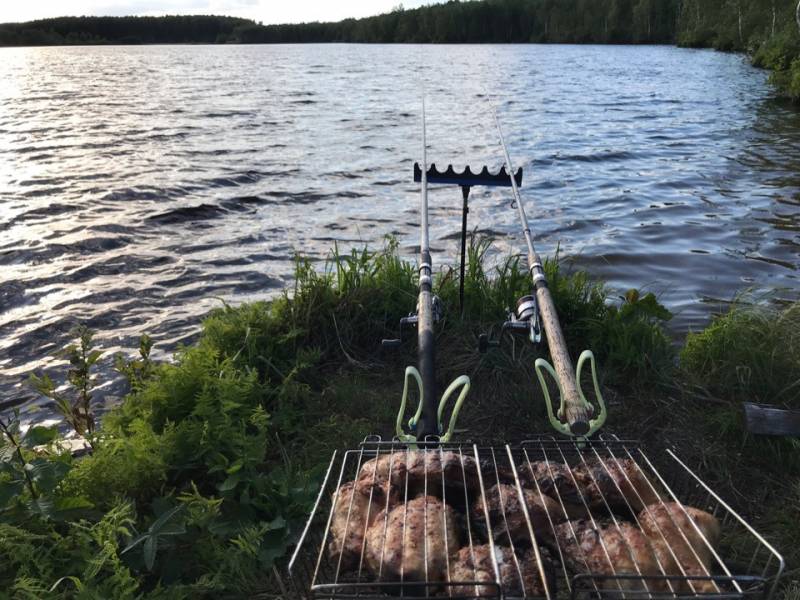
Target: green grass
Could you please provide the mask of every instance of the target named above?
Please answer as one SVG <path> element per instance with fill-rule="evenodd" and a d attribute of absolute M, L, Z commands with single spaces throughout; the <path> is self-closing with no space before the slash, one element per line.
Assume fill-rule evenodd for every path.
<path fill-rule="evenodd" d="M 786 408 L 800 409 L 800 303 L 777 306 L 766 299 L 754 300 L 742 295 L 725 313 L 715 318 L 705 330 L 689 335 L 681 352 L 679 376 L 685 381 L 685 397 L 692 407 L 686 419 L 695 435 L 705 442 L 694 453 L 711 483 L 735 500 L 739 509 L 754 518 L 755 524 L 786 557 L 788 570 L 786 598 L 797 594 L 797 578 L 800 573 L 800 531 L 796 509 L 800 503 L 800 440 L 793 438 L 752 435 L 746 431 L 742 406 L 743 401 L 771 404 Z"/>
<path fill-rule="evenodd" d="M 416 363 L 413 340 L 393 354 L 378 353 L 381 337 L 396 337 L 399 319 L 415 309 L 416 267 L 399 259 L 396 244 L 390 240 L 382 251 L 334 252 L 322 270 L 298 258 L 295 284 L 278 300 L 218 308 L 207 317 L 198 343 L 180 350 L 171 364 L 152 365 L 146 357 L 119 368 L 132 378 L 133 388 L 121 405 L 105 416 L 96 433 L 92 455 L 72 461 L 51 440 L 46 455 L 33 453 L 32 446 L 53 436 L 44 430 L 22 440 L 22 460 L 37 467 L 28 486 L 6 436 L 0 446 L 0 554 L 12 558 L 0 563 L 0 588 L 19 598 L 154 598 L 243 597 L 271 589 L 271 570 L 282 564 L 315 497 L 317 482 L 333 450 L 355 446 L 369 432 L 391 436 L 406 365 Z M 568 271 L 555 260 L 548 260 L 545 268 L 573 359 L 586 347 L 597 355 L 605 397 L 612 402 L 609 429 L 679 446 L 689 460 L 703 460 L 709 475 L 724 490 L 743 485 L 756 472 L 759 487 L 777 490 L 770 503 L 791 497 L 786 490 L 767 481 L 781 469 L 740 457 L 744 435 L 733 411 L 709 411 L 695 392 L 678 386 L 675 356 L 663 326 L 671 315 L 655 298 L 632 290 L 617 300 L 584 273 Z M 499 327 L 518 297 L 530 293 L 529 275 L 517 256 L 489 265 L 489 244 L 479 240 L 470 244 L 463 315 L 458 308 L 458 269 L 445 266 L 437 275 L 435 288 L 447 310 L 437 326 L 437 364 L 440 390 L 458 375 L 469 374 L 474 385 L 458 425 L 472 439 L 519 439 L 532 432 L 548 431 L 542 396 L 533 371 L 534 360 L 548 351 L 515 337 L 484 356 L 477 352 L 477 335 Z M 754 374 L 773 372 L 792 378 L 785 363 L 762 364 L 767 343 L 734 345 L 725 337 L 737 315 L 692 338 L 684 354 L 682 377 L 725 382 L 724 371 L 746 363 Z M 764 316 L 768 330 L 777 335 L 787 329 L 785 314 Z M 697 436 L 712 438 L 723 420 L 728 434 L 698 450 Z M 760 392 L 764 377 L 753 375 L 748 388 Z M 779 520 L 770 525 L 796 534 L 796 529 Z M 725 406 L 736 407 L 736 395 Z"/>
<path fill-rule="evenodd" d="M 704 388 L 715 397 L 734 402 L 746 401 L 773 404 L 790 408 L 800 408 L 800 304 L 781 309 L 762 303 L 753 304 L 741 299 L 725 314 L 714 319 L 709 327 L 703 331 L 689 335 L 681 355 L 681 365 L 693 383 Z"/>
<path fill-rule="evenodd" d="M 792 438 L 774 438 L 750 435 L 744 430 L 742 402 L 764 403 L 790 409 L 800 409 L 800 303 L 779 308 L 766 302 L 749 302 L 743 297 L 733 304 L 728 312 L 715 318 L 705 330 L 689 335 L 680 356 L 681 375 L 691 393 L 709 406 L 702 418 L 708 433 L 727 440 L 749 455 L 752 466 L 770 469 L 778 464 L 787 475 L 800 476 L 800 444 Z"/>

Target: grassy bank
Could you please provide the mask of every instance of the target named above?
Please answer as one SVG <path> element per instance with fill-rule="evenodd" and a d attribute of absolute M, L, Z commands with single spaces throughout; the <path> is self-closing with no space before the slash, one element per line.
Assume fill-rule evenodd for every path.
<path fill-rule="evenodd" d="M 414 362 L 413 342 L 391 356 L 377 353 L 381 337 L 395 337 L 398 320 L 415 307 L 416 269 L 398 258 L 394 244 L 381 251 L 334 254 L 322 273 L 300 259 L 293 288 L 275 302 L 220 308 L 207 317 L 198 343 L 178 351 L 172 364 L 151 364 L 147 339 L 137 361 L 117 361 L 133 389 L 92 431 L 82 409 L 91 399 L 93 353 L 89 336 L 67 352 L 73 391 L 57 391 L 61 409 L 91 439 L 93 451 L 76 460 L 61 448 L 55 430 L 37 426 L 22 435 L 14 422 L 5 422 L 0 453 L 0 594 L 15 598 L 162 598 L 233 597 L 279 594 L 273 576 L 298 534 L 316 493 L 320 474 L 333 449 L 354 446 L 368 433 L 390 435 L 401 392 L 403 367 Z M 631 292 L 617 299 L 582 273 L 569 273 L 552 261 L 546 267 L 571 352 L 592 348 L 598 358 L 611 414 L 607 430 L 647 439 L 655 448 L 667 439 L 735 504 L 750 515 L 795 564 L 800 533 L 792 512 L 800 497 L 800 467 L 793 459 L 779 465 L 768 457 L 795 452 L 787 443 L 751 439 L 736 418 L 740 398 L 769 398 L 782 390 L 781 402 L 793 404 L 799 344 L 776 319 L 795 318 L 796 311 L 763 315 L 769 326 L 757 345 L 731 347 L 725 336 L 755 326 L 737 310 L 715 322 L 707 331 L 691 337 L 679 360 L 662 324 L 671 316 L 652 296 Z M 458 425 L 472 438 L 515 440 L 530 432 L 548 431 L 541 392 L 534 383 L 533 360 L 547 351 L 519 341 L 482 356 L 476 351 L 478 335 L 498 326 L 518 297 L 529 292 L 528 272 L 515 256 L 490 269 L 484 260 L 488 246 L 477 241 L 470 249 L 463 317 L 458 310 L 458 271 L 446 268 L 437 275 L 436 290 L 448 310 L 437 328 L 440 385 L 467 373 L 475 383 Z M 779 342 L 791 351 L 771 362 L 763 353 Z M 749 367 L 750 378 L 732 386 L 729 374 Z M 38 389 L 55 396 L 57 386 L 39 378 Z"/>

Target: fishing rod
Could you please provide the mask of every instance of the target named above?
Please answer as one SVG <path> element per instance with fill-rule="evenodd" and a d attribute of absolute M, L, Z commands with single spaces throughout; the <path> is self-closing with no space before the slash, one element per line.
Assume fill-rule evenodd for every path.
<path fill-rule="evenodd" d="M 422 104 L 422 159 L 423 171 L 420 190 L 420 217 L 421 223 L 420 234 L 418 315 L 418 347 L 419 369 L 422 382 L 420 404 L 422 412 L 418 427 L 419 438 L 423 439 L 431 435 L 439 435 L 438 424 L 435 420 L 435 401 L 436 395 L 434 322 L 438 315 L 434 315 L 434 297 L 432 291 L 432 261 L 430 253 L 428 212 L 427 150 L 425 99 L 423 95 Z"/>
<path fill-rule="evenodd" d="M 396 421 L 396 436 L 400 441 L 415 442 L 448 441 L 452 436 L 460 409 L 470 389 L 470 379 L 465 375 L 458 377 L 448 386 L 437 406 L 436 402 L 437 394 L 435 359 L 435 324 L 442 316 L 441 300 L 433 293 L 433 274 L 429 238 L 427 146 L 425 99 L 423 94 L 422 103 L 422 140 L 420 186 L 420 235 L 418 296 L 416 312 L 400 320 L 401 338 L 382 340 L 382 348 L 395 348 L 401 344 L 403 327 L 416 324 L 418 345 L 418 367 L 406 367 L 404 386 L 400 409 Z M 412 378 L 416 382 L 419 399 L 418 410 L 404 429 L 402 421 L 405 413 L 409 389 L 409 382 Z M 448 430 L 444 431 L 442 417 L 448 399 L 459 388 L 461 389 L 450 418 Z M 417 172 L 415 164 L 415 181 Z"/>
<path fill-rule="evenodd" d="M 504 325 L 501 332 L 508 328 L 523 328 L 529 322 L 532 341 L 538 341 L 537 335 L 540 318 L 547 341 L 553 365 L 541 357 L 535 361 L 537 376 L 544 393 L 549 420 L 556 430 L 567 435 L 587 437 L 597 431 L 606 420 L 606 409 L 598 384 L 595 360 L 591 350 L 585 350 L 578 360 L 577 371 L 573 368 L 554 303 L 548 285 L 542 261 L 535 248 L 530 226 L 516 180 L 510 175 L 511 186 L 527 247 L 528 265 L 532 280 L 534 295 L 522 297 L 517 305 L 517 310 Z M 580 386 L 581 372 L 586 360 L 590 361 L 595 394 L 601 412 L 594 418 L 594 408 L 587 400 Z M 496 107 L 492 108 L 508 174 L 513 172 L 513 166 L 503 133 Z M 561 403 L 558 412 L 554 416 L 548 386 L 543 372 L 548 372 L 556 382 L 559 390 Z M 499 345 L 500 341 L 489 341 L 487 336 L 481 336 L 479 347 L 484 351 L 490 345 Z"/>

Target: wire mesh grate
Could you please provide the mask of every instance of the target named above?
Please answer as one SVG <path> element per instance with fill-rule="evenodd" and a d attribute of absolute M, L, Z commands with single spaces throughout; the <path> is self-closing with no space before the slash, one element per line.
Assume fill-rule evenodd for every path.
<path fill-rule="evenodd" d="M 636 443 L 606 437 L 583 444 L 547 436 L 512 445 L 493 446 L 469 443 L 453 443 L 420 448 L 369 438 L 357 449 L 334 453 L 314 508 L 289 566 L 291 587 L 298 598 L 335 599 L 403 597 L 544 599 L 589 597 L 642 598 L 706 597 L 715 599 L 771 596 L 784 567 L 782 556 L 668 449 L 663 474 Z M 736 552 L 731 551 L 731 540 L 736 540 Z"/>

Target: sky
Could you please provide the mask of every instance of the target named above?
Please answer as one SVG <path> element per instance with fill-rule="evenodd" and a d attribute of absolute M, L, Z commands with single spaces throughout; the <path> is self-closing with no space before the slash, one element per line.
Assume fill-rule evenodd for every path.
<path fill-rule="evenodd" d="M 101 15 L 109 16 L 130 15 L 197 14 L 212 14 L 245 17 L 268 24 L 313 21 L 335 21 L 350 17 L 363 17 L 387 12 L 401 3 L 401 0 L 22 0 L 0 0 L 0 23 L 26 21 L 43 18 L 62 16 Z M 403 7 L 410 8 L 431 3 L 431 0 L 402 0 Z"/>

